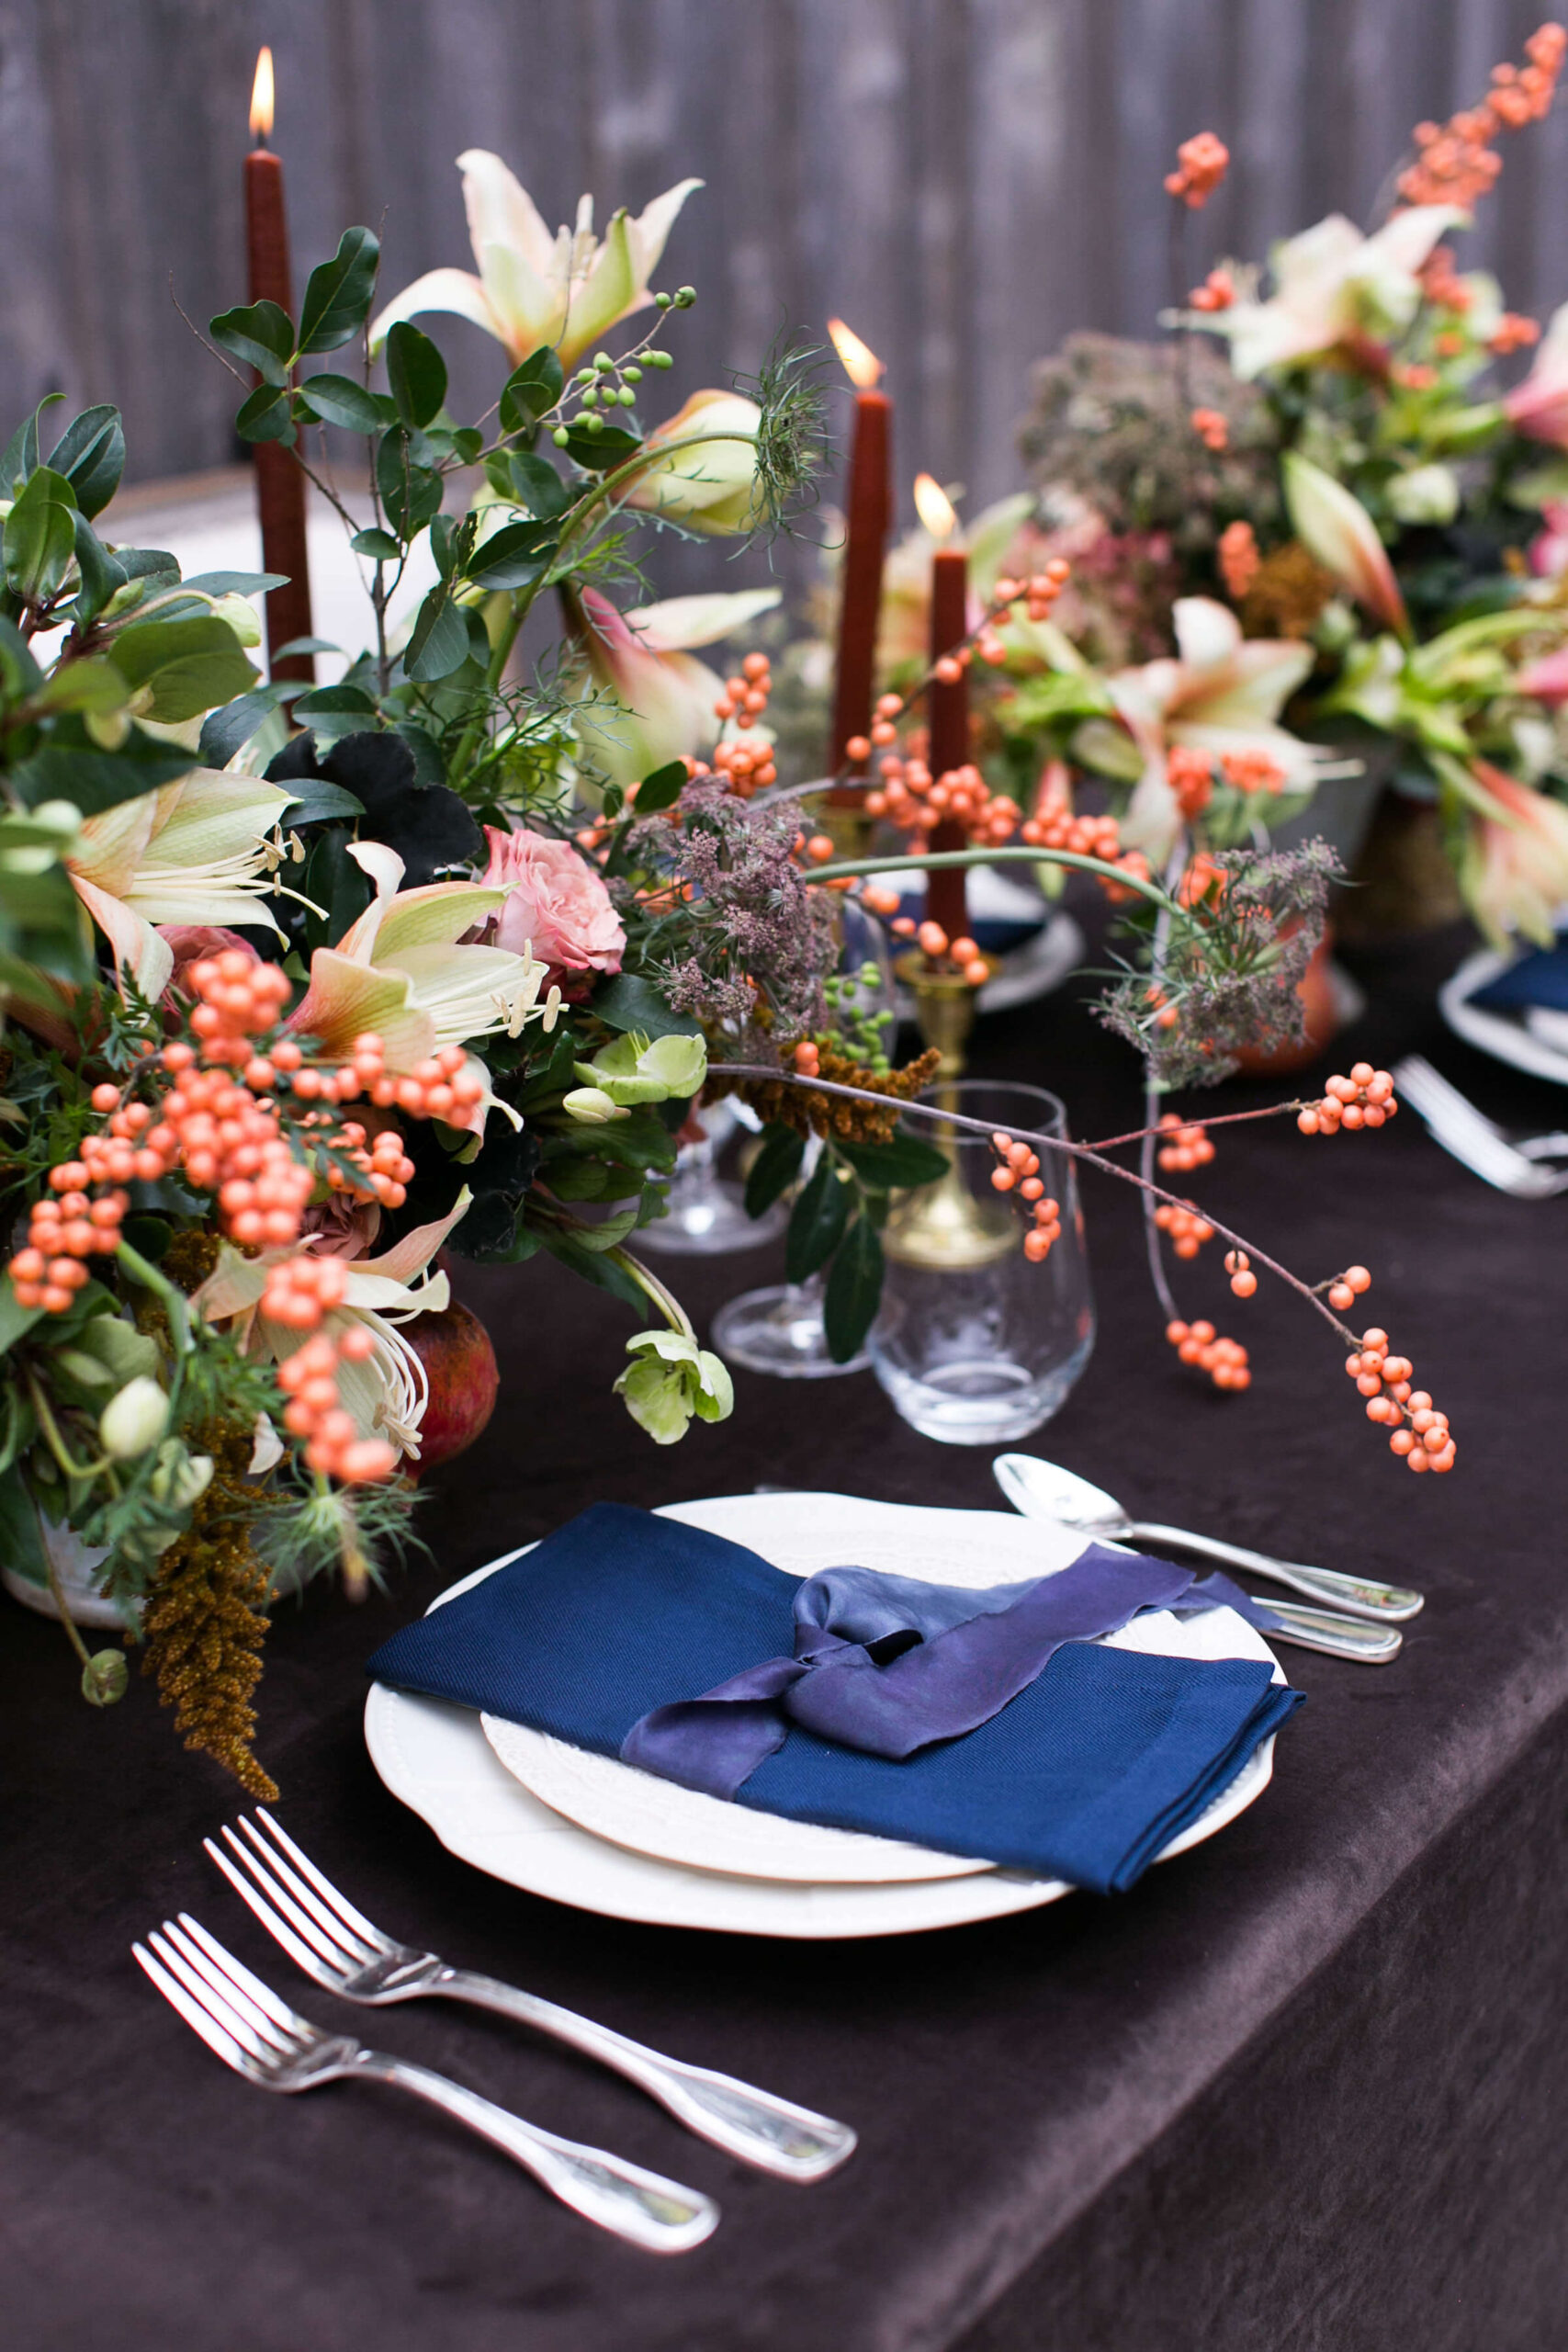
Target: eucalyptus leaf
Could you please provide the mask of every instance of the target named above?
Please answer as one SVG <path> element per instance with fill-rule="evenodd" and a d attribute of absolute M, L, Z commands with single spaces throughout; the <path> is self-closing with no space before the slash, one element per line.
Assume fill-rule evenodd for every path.
<path fill-rule="evenodd" d="M 298 351 L 302 354 L 332 350 L 347 342 L 365 324 L 374 293 L 378 258 L 378 242 L 373 233 L 365 227 L 353 227 L 344 232 L 333 258 L 311 271 L 301 310 Z"/>
<path fill-rule="evenodd" d="M 118 486 L 123 472 L 126 451 L 120 412 L 111 404 L 100 404 L 84 411 L 71 422 L 50 455 L 50 467 L 71 481 L 79 512 L 91 518 L 107 505 Z"/>
<path fill-rule="evenodd" d="M 389 330 L 384 353 L 391 395 L 400 420 L 411 427 L 429 425 L 439 413 L 446 397 L 448 370 L 438 348 L 427 335 L 406 321 L 399 321 Z"/>
<path fill-rule="evenodd" d="M 879 1238 L 868 1218 L 857 1217 L 844 1236 L 829 1272 L 824 1295 L 824 1328 L 830 1357 L 837 1363 L 851 1363 L 862 1347 L 878 1311 L 884 1277 L 884 1256 Z"/>
<path fill-rule="evenodd" d="M 802 1283 L 823 1265 L 838 1245 L 849 1221 L 850 1189 L 840 1181 L 831 1154 L 825 1150 L 795 1202 L 786 1237 L 786 1280 L 793 1283 Z"/>
<path fill-rule="evenodd" d="M 268 386 L 284 387 L 295 347 L 294 327 L 287 312 L 276 303 L 265 300 L 253 305 L 236 307 L 211 319 L 209 331 L 213 341 L 230 355 L 255 370 Z"/>
<path fill-rule="evenodd" d="M 306 379 L 298 388 L 297 399 L 325 423 L 365 435 L 378 432 L 390 420 L 378 397 L 352 379 L 331 374 L 321 374 Z"/>

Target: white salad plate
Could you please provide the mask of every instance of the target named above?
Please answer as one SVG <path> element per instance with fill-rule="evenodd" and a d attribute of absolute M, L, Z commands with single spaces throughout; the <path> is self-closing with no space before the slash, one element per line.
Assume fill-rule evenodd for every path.
<path fill-rule="evenodd" d="M 521 1726 L 375 1684 L 367 1702 L 366 1740 L 379 1777 L 460 1858 L 511 1884 L 601 1914 L 685 1928 L 814 1939 L 917 1932 L 1035 1907 L 1069 1893 L 1068 1885 L 892 1841 L 795 1823 L 694 1792 Z M 1080 1532 L 1010 1514 L 891 1505 L 828 1493 L 728 1497 L 668 1507 L 660 1514 L 744 1544 L 784 1571 L 803 1577 L 844 1563 L 976 1589 L 1060 1570 L 1085 1548 Z M 1151 1611 L 1109 1639 L 1117 1645 L 1171 1655 L 1264 1659 L 1285 1679 L 1263 1638 L 1232 1611 L 1219 1609 L 1188 1620 Z M 1256 1800 L 1272 1775 L 1271 1737 L 1209 1809 L 1163 1851 L 1163 1860 L 1215 1834 Z M 520 1555 L 513 1553 L 455 1584 L 432 1605 L 438 1607 Z"/>
<path fill-rule="evenodd" d="M 1532 1075 L 1568 1085 L 1568 1019 L 1550 1008 L 1528 1008 L 1521 1021 L 1503 1012 L 1476 1006 L 1471 1000 L 1517 959 L 1514 953 L 1483 949 L 1465 960 L 1439 990 L 1439 1009 L 1451 1030 L 1477 1049 Z"/>

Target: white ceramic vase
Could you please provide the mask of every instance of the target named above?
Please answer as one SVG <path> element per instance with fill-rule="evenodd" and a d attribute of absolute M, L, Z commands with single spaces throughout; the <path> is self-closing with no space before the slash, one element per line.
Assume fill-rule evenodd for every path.
<path fill-rule="evenodd" d="M 94 1573 L 107 1555 L 108 1546 L 88 1546 L 67 1526 L 60 1525 L 40 1514 L 40 1526 L 44 1545 L 70 1619 L 80 1626 L 123 1630 L 127 1622 L 120 1606 L 96 1588 Z M 39 1584 L 7 1564 L 0 1566 L 0 1582 L 16 1600 L 38 1612 L 56 1619 L 62 1614 L 51 1585 Z"/>

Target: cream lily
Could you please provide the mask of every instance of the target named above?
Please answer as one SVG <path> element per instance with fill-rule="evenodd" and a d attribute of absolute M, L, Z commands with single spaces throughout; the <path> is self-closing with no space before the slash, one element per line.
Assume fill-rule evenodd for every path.
<path fill-rule="evenodd" d="M 762 413 L 755 402 L 738 393 L 705 389 L 692 394 L 676 415 L 649 433 L 643 446 L 643 456 L 653 455 L 656 462 L 637 468 L 630 488 L 623 493 L 626 504 L 669 518 L 699 534 L 732 536 L 747 530 L 755 514 L 755 445 Z"/>
<path fill-rule="evenodd" d="M 1276 291 L 1269 300 L 1241 300 L 1224 311 L 1192 315 L 1187 323 L 1224 336 L 1229 341 L 1232 368 L 1236 377 L 1248 381 L 1266 370 L 1317 356 L 1342 344 L 1386 340 L 1402 333 L 1414 318 L 1422 296 L 1418 273 L 1445 232 L 1467 217 L 1450 206 L 1427 206 L 1400 209 L 1371 238 L 1342 215 L 1335 214 L 1274 248 L 1270 259 Z"/>
<path fill-rule="evenodd" d="M 471 1195 L 465 1187 L 446 1218 L 412 1229 L 395 1247 L 377 1257 L 346 1261 L 347 1289 L 342 1305 L 324 1315 L 321 1329 L 334 1340 L 355 1324 L 370 1330 L 375 1349 L 364 1362 L 341 1359 L 336 1373 L 340 1401 L 354 1417 L 360 1437 L 384 1437 L 405 1457 L 418 1459 L 421 1428 L 430 1392 L 423 1363 L 397 1327 L 421 1313 L 441 1311 L 451 1302 L 447 1276 L 429 1271 L 431 1261 L 469 1204 Z M 275 1250 L 249 1258 L 225 1244 L 215 1270 L 193 1297 L 193 1305 L 213 1324 L 228 1324 L 242 1352 L 271 1362 L 284 1362 L 312 1335 L 276 1323 L 258 1312 L 269 1267 L 299 1252 L 299 1247 Z M 257 1429 L 257 1455 L 272 1453 Z"/>
<path fill-rule="evenodd" d="M 270 876 L 267 838 L 294 795 L 254 777 L 198 767 L 179 781 L 85 820 L 65 862 L 79 898 L 113 948 L 117 969 L 152 1001 L 160 997 L 174 969 L 173 952 L 153 928 L 156 924 L 261 925 L 278 930 L 262 901 L 278 887 Z"/>
<path fill-rule="evenodd" d="M 310 989 L 289 1021 L 293 1030 L 318 1038 L 327 1052 L 346 1057 L 356 1035 L 370 1030 L 382 1038 L 389 1071 L 408 1071 L 443 1047 L 505 1028 L 513 1036 L 534 1019 L 551 1030 L 561 1002 L 557 989 L 538 1001 L 548 967 L 530 956 L 464 943 L 464 936 L 497 911 L 506 891 L 461 882 L 441 882 L 401 892 L 402 859 L 383 843 L 351 843 L 350 852 L 377 886 L 375 900 L 333 949 L 317 949 L 311 958 Z"/>
<path fill-rule="evenodd" d="M 1472 762 L 1468 787 L 1459 793 L 1472 811 L 1472 824 L 1460 871 L 1461 889 L 1478 924 L 1497 947 L 1505 947 L 1517 932 L 1545 948 L 1553 944 L 1556 920 L 1568 903 L 1568 808 L 1547 793 L 1528 786 L 1484 761 Z M 1443 763 L 1439 772 L 1458 788 L 1451 763 Z"/>
<path fill-rule="evenodd" d="M 722 679 L 690 650 L 728 638 L 781 600 L 779 589 L 682 597 L 621 613 L 597 590 L 581 592 L 585 627 L 581 640 L 591 675 L 603 698 L 579 707 L 574 728 L 583 752 L 612 781 L 628 785 L 677 757 L 698 757 L 713 746 L 719 728 L 713 706 L 725 691 Z"/>
<path fill-rule="evenodd" d="M 1371 517 L 1354 494 L 1332 476 L 1293 450 L 1282 458 L 1282 478 L 1287 506 L 1295 534 L 1311 555 L 1382 622 L 1408 641 L 1409 627 L 1404 600 L 1391 562 Z"/>
<path fill-rule="evenodd" d="M 1120 672 L 1108 681 L 1111 696 L 1143 757 L 1144 766 L 1122 829 L 1123 840 L 1161 864 L 1174 844 L 1181 819 L 1167 772 L 1168 752 L 1178 745 L 1201 749 L 1219 758 L 1229 752 L 1264 752 L 1280 766 L 1287 791 L 1306 791 L 1314 784 L 1318 752 L 1276 723 L 1280 709 L 1313 667 L 1312 648 L 1286 641 L 1244 640 L 1235 614 L 1213 600 L 1194 597 L 1177 600 L 1173 612 L 1179 655 Z"/>
<path fill-rule="evenodd" d="M 603 243 L 593 233 L 593 198 L 581 197 L 574 230 L 563 227 L 552 237 L 533 201 L 506 164 L 488 150 L 468 150 L 457 158 L 477 275 L 457 268 L 437 268 L 407 286 L 378 315 L 371 330 L 372 351 L 378 350 L 392 324 L 432 311 L 456 313 L 484 328 L 504 345 L 514 364 L 543 345 L 554 346 L 564 368 L 570 368 L 619 320 L 650 305 L 649 284 L 677 215 L 701 180 L 687 178 L 655 199 L 635 219 L 623 209 L 613 216 Z"/>

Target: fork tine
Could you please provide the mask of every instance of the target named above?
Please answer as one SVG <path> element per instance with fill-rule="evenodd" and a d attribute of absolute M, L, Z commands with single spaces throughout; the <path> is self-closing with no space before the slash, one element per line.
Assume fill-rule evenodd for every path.
<path fill-rule="evenodd" d="M 268 1812 L 258 1805 L 254 1817 L 291 1859 L 295 1865 L 345 1923 L 378 1952 L 389 1948 L 391 1939 L 367 1919 L 310 1860 Z"/>
<path fill-rule="evenodd" d="M 273 2062 L 277 2053 L 273 2044 L 262 2038 L 245 2016 L 203 1978 L 185 1952 L 175 1946 L 164 1931 L 153 1931 L 147 1940 L 168 1971 L 203 2008 L 231 2035 L 254 2064 L 264 2064 Z M 164 1930 L 171 1928 L 173 1922 L 164 1922 Z"/>
<path fill-rule="evenodd" d="M 226 1825 L 223 1833 L 242 1868 L 210 1838 L 203 1840 L 207 1851 L 255 1916 L 308 1973 L 320 1979 L 325 1974 L 341 1977 L 345 1966 L 345 1952 L 306 1916 L 283 1889 L 266 1876 L 258 1860 L 235 1838 Z"/>
<path fill-rule="evenodd" d="M 202 1983 L 206 1984 L 211 1996 L 222 2003 L 269 2054 L 288 2052 L 299 2039 L 276 2022 L 203 1953 L 198 1944 L 174 1921 L 165 1921 L 163 1928 L 172 1949 Z"/>
<path fill-rule="evenodd" d="M 143 1944 L 135 1941 L 132 1947 L 133 1957 L 162 1996 L 220 2059 L 231 2068 L 246 2074 L 254 2064 L 246 2051 L 206 2008 L 196 2001 Z"/>
<path fill-rule="evenodd" d="M 242 1818 L 240 1826 L 249 1839 L 249 1849 L 233 1841 L 247 1867 L 275 1898 L 284 1903 L 304 1926 L 304 1914 L 316 1920 L 322 1931 L 332 1939 L 339 1955 L 357 1963 L 371 1960 L 392 1949 L 388 1940 L 373 1929 L 371 1942 L 360 1938 L 324 1905 L 280 1854 L 269 1850 L 249 1820 Z"/>
<path fill-rule="evenodd" d="M 222 1989 L 231 1999 L 243 1995 L 261 2009 L 268 2020 L 294 2037 L 316 2031 L 310 2021 L 290 2008 L 286 2002 L 232 1955 L 201 1924 L 187 1914 L 179 1915 L 178 1925 L 229 1982 Z"/>

